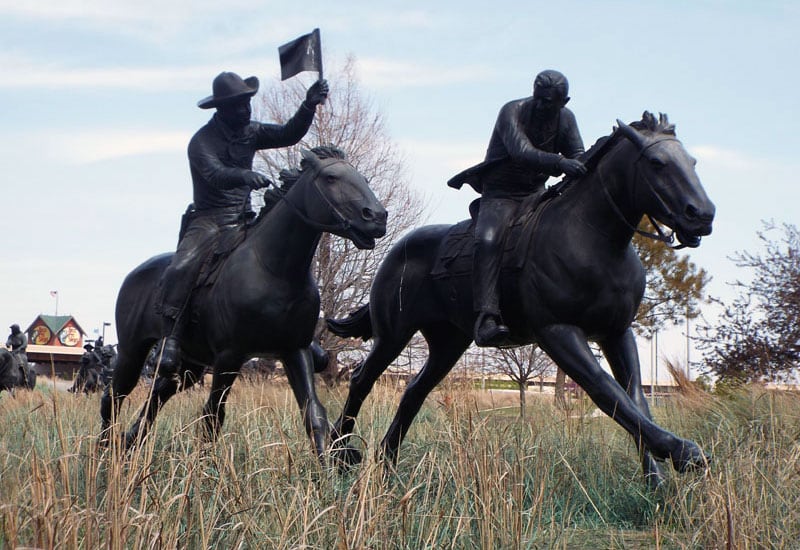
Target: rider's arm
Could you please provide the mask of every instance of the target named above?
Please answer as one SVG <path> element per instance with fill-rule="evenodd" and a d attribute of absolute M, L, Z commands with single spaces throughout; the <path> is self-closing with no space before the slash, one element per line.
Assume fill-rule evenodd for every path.
<path fill-rule="evenodd" d="M 227 143 L 220 143 L 206 133 L 198 132 L 189 143 L 188 152 L 189 161 L 192 171 L 197 173 L 205 181 L 217 189 L 226 190 L 244 186 L 252 186 L 251 182 L 256 174 L 251 170 L 224 164 L 220 157 L 220 149 L 227 147 Z"/>
<path fill-rule="evenodd" d="M 583 141 L 580 134 L 575 116 L 569 109 L 563 108 L 561 112 L 561 127 L 559 130 L 561 134 L 559 141 L 559 152 L 568 158 L 575 159 L 585 152 Z"/>
<path fill-rule="evenodd" d="M 522 101 L 514 101 L 505 105 L 499 113 L 494 132 L 499 136 L 512 160 L 526 164 L 530 166 L 537 171 L 550 174 L 562 173 L 558 166 L 561 155 L 540 150 L 534 146 L 525 133 L 524 122 L 520 117 Z"/>
<path fill-rule="evenodd" d="M 315 108 L 311 107 L 304 101 L 292 118 L 282 125 L 266 123 L 258 123 L 253 125 L 256 137 L 255 142 L 255 149 L 261 149 L 287 147 L 298 143 L 305 135 L 312 124 L 315 112 Z"/>

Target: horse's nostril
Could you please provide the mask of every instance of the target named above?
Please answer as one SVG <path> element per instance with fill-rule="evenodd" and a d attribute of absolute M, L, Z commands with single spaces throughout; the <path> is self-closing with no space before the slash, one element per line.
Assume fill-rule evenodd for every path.
<path fill-rule="evenodd" d="M 698 210 L 693 204 L 688 204 L 685 209 L 685 213 L 688 218 L 692 219 L 696 219 L 698 216 L 699 211 Z"/>
<path fill-rule="evenodd" d="M 386 210 L 382 209 L 378 211 L 375 211 L 369 208 L 362 208 L 362 217 L 365 221 L 369 221 L 379 223 L 385 223 L 387 219 L 388 215 Z"/>

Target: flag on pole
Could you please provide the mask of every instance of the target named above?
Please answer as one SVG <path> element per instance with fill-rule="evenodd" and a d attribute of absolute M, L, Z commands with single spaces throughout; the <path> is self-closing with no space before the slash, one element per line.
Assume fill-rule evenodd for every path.
<path fill-rule="evenodd" d="M 285 80 L 303 71 L 315 71 L 319 73 L 319 77 L 322 78 L 322 61 L 320 32 L 317 27 L 310 33 L 300 37 L 279 47 L 279 55 L 281 67 L 281 80 Z"/>
<path fill-rule="evenodd" d="M 55 298 L 56 297 L 58 296 L 58 291 L 56 290 L 51 290 L 50 292 L 50 296 Z"/>

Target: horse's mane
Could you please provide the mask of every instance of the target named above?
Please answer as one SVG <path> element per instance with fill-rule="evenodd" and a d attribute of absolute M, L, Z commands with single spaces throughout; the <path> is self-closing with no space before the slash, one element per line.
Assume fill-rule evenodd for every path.
<path fill-rule="evenodd" d="M 591 173 L 603 157 L 620 139 L 624 139 L 622 132 L 615 126 L 610 135 L 601 137 L 587 150 L 579 158 L 587 168 L 587 173 Z M 647 131 L 656 134 L 656 133 L 675 136 L 675 125 L 669 122 L 668 117 L 665 113 L 659 113 L 658 119 L 648 111 L 644 111 L 641 121 L 633 121 L 630 126 L 640 131 Z M 582 178 L 564 178 L 561 182 L 551 187 L 553 194 L 559 194 L 564 191 L 570 186 L 571 182 Z"/>
<path fill-rule="evenodd" d="M 303 159 L 300 164 L 300 168 L 286 168 L 280 171 L 279 176 L 282 183 L 282 190 L 286 191 L 300 178 L 309 165 L 307 160 Z M 346 155 L 344 151 L 333 145 L 322 145 L 324 146 L 313 147 L 310 151 L 321 159 L 336 158 L 342 160 L 346 160 Z"/>
<path fill-rule="evenodd" d="M 281 182 L 280 188 L 270 189 L 264 192 L 264 205 L 261 210 L 258 217 L 258 221 L 264 218 L 289 190 L 302 176 L 309 167 L 309 162 L 304 157 L 300 163 L 299 167 L 282 169 L 279 173 L 279 178 Z M 334 158 L 342 160 L 346 160 L 346 155 L 343 150 L 333 145 L 322 145 L 309 150 L 320 159 L 325 159 Z"/>

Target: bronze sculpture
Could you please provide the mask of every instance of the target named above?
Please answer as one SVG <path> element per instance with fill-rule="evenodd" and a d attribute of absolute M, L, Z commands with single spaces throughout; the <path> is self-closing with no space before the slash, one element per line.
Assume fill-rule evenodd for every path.
<path fill-rule="evenodd" d="M 501 306 L 509 329 L 508 344 L 537 343 L 590 397 L 598 407 L 631 434 L 639 451 L 647 483 L 658 485 L 665 477 L 658 461 L 669 459 L 678 471 L 705 467 L 708 459 L 697 444 L 666 431 L 653 421 L 642 390 L 638 354 L 631 326 L 646 286 L 643 266 L 630 241 L 644 213 L 672 228 L 683 245 L 695 247 L 711 232 L 715 210 L 695 172 L 694 161 L 677 138 L 665 115 L 658 118 L 648 113 L 629 126 L 619 121 L 619 128 L 580 157 L 588 170 L 586 175 L 557 184 L 536 209 L 534 200 L 524 202 L 512 229 L 500 278 Z M 344 320 L 328 320 L 329 328 L 338 335 L 374 339 L 372 350 L 353 374 L 345 406 L 335 425 L 335 437 L 341 441 L 352 433 L 357 415 L 377 379 L 419 330 L 428 343 L 429 358 L 405 391 L 395 416 L 380 446 L 386 459 L 396 460 L 399 447 L 427 395 L 440 382 L 471 343 L 475 313 L 472 308 L 471 260 L 472 254 L 471 221 L 454 225 L 423 226 L 404 237 L 386 256 L 373 282 L 369 302 Z M 335 452 L 345 464 L 360 461 L 360 451 L 342 442 Z M 587 341 L 597 341 L 611 367 L 613 377 L 601 368 Z"/>
<path fill-rule="evenodd" d="M 15 323 L 9 327 L 11 331 L 7 339 L 6 347 L 10 348 L 12 354 L 16 359 L 23 372 L 24 379 L 28 379 L 31 373 L 27 355 L 28 337 L 26 333 L 22 332 L 19 325 Z"/>
<path fill-rule="evenodd" d="M 271 182 L 262 174 L 252 170 L 254 156 L 257 150 L 295 145 L 305 135 L 313 121 L 316 108 L 328 96 L 328 83 L 321 78 L 307 90 L 306 98 L 292 118 L 282 125 L 251 121 L 251 99 L 258 90 L 260 81 L 254 76 L 244 79 L 232 72 L 222 72 L 213 80 L 213 94 L 198 102 L 199 107 L 205 109 L 216 108 L 216 113 L 206 125 L 196 132 L 189 143 L 188 154 L 193 185 L 193 204 L 184 216 L 178 247 L 171 263 L 164 273 L 161 288 L 162 301 L 160 308 L 164 318 L 163 340 L 161 354 L 161 368 L 177 370 L 180 356 L 181 338 L 185 324 L 184 313 L 204 266 L 208 266 L 218 245 L 254 217 L 250 202 L 250 191 L 270 186 Z"/>
<path fill-rule="evenodd" d="M 31 389 L 35 388 L 37 375 L 33 369 L 24 369 L 17 356 L 4 347 L 0 347 L 0 392 L 7 390 L 13 394 L 16 388 L 22 388 Z"/>
<path fill-rule="evenodd" d="M 184 331 L 183 356 L 178 370 L 157 365 L 150 397 L 125 437 L 125 445 L 132 445 L 147 432 L 162 405 L 178 391 L 190 387 L 199 379 L 207 365 L 213 367 L 213 382 L 203 413 L 205 435 L 213 439 L 224 422 L 226 399 L 243 363 L 252 357 L 271 356 L 280 358 L 305 422 L 305 427 L 321 460 L 328 444 L 329 427 L 325 409 L 316 395 L 314 382 L 315 360 L 312 341 L 320 310 L 320 294 L 310 268 L 322 231 L 350 239 L 359 249 L 371 249 L 386 232 L 387 214 L 361 174 L 334 147 L 323 147 L 304 152 L 300 171 L 283 171 L 289 189 L 269 211 L 264 211 L 255 222 L 238 230 L 241 241 L 194 291 Z M 154 293 L 173 254 L 162 254 L 142 263 L 125 278 L 117 299 L 118 354 L 111 383 L 101 399 L 102 438 L 107 441 L 124 399 L 135 387 L 151 349 L 163 335 L 162 317 L 156 312 Z"/>
<path fill-rule="evenodd" d="M 573 113 L 565 106 L 569 100 L 569 88 L 567 78 L 558 71 L 544 70 L 535 77 L 532 97 L 511 101 L 502 107 L 491 136 L 485 160 L 450 179 L 447 184 L 458 189 L 466 182 L 482 195 L 474 231 L 476 239 L 473 264 L 474 306 L 477 316 L 474 332 L 475 343 L 479 346 L 495 346 L 503 343 L 510 330 L 502 322 L 498 284 L 503 244 L 507 227 L 523 199 L 544 192 L 544 184 L 549 177 L 564 174 L 575 176 L 585 173 L 585 167 L 577 157 L 584 152 L 583 142 Z"/>

